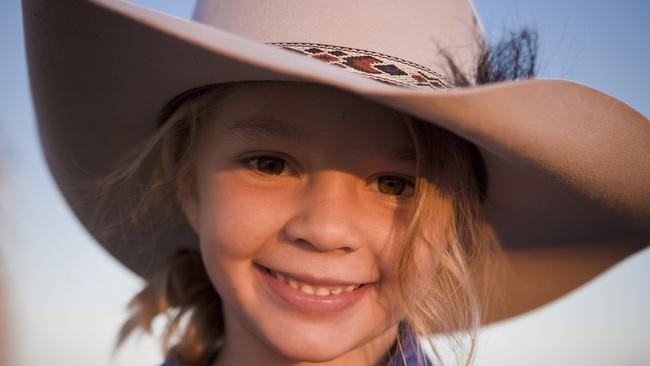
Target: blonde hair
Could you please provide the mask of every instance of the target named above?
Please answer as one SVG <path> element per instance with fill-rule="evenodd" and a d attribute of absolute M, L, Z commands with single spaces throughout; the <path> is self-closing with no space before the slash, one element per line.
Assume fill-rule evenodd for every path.
<path fill-rule="evenodd" d="M 488 292 L 476 287 L 473 277 L 486 278 L 491 266 L 485 264 L 499 255 L 499 246 L 481 211 L 485 187 L 485 174 L 480 155 L 472 144 L 443 129 L 426 122 L 398 113 L 406 124 L 416 146 L 417 166 L 415 209 L 406 240 L 401 248 L 397 262 L 402 305 L 405 310 L 407 330 L 421 336 L 461 331 L 470 335 L 470 347 L 466 364 L 471 363 L 476 345 L 476 336 L 481 320 L 481 297 Z M 219 296 L 212 286 L 197 252 L 184 251 L 179 253 L 163 270 L 149 280 L 145 287 L 129 304 L 132 313 L 120 332 L 118 346 L 137 328 L 151 332 L 152 322 L 159 314 L 169 317 L 163 335 L 163 350 L 168 357 L 178 360 L 183 366 L 206 365 L 219 346 L 223 333 L 223 321 Z M 227 91 L 245 83 L 232 83 L 203 87 L 186 92 L 172 101 L 161 116 L 161 127 L 131 164 L 110 179 L 110 185 L 129 178 L 141 167 L 144 160 L 153 156 L 157 164 L 152 173 L 147 199 L 137 215 L 146 215 L 149 210 L 165 210 L 170 214 L 180 209 L 177 198 L 195 194 L 194 164 L 198 142 L 212 112 Z M 434 259 L 437 265 L 431 266 L 429 261 L 422 261 L 423 256 Z M 486 287 L 490 281 L 481 281 Z M 463 341 L 458 337 L 459 346 Z"/>
<path fill-rule="evenodd" d="M 441 364 L 443 360 L 431 336 L 437 334 L 447 334 L 456 354 L 457 364 L 471 364 L 475 355 L 479 327 L 492 297 L 498 297 L 492 285 L 501 268 L 502 252 L 495 233 L 484 217 L 482 206 L 486 191 L 486 174 L 482 159 L 477 149 L 469 142 L 443 129 L 429 123 L 404 116 L 415 144 L 417 157 L 416 206 L 408 231 L 407 238 L 401 250 L 398 264 L 399 284 L 408 323 L 417 335 L 424 336 Z M 434 274 L 426 267 L 429 262 L 418 260 L 418 256 L 433 256 L 437 261 Z M 465 350 L 465 336 L 469 336 L 469 350 Z"/>

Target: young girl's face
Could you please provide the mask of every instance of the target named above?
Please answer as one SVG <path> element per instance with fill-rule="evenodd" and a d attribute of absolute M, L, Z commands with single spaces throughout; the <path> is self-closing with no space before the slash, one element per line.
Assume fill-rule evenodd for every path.
<path fill-rule="evenodd" d="M 212 282 L 222 299 L 225 321 L 225 343 L 220 357 L 254 361 L 258 356 L 266 362 L 337 361 L 351 364 L 375 362 L 395 340 L 397 324 L 403 316 L 398 305 L 396 264 L 399 247 L 412 214 L 415 170 L 414 148 L 406 126 L 394 111 L 333 89 L 298 83 L 241 84 L 222 99 L 211 118 L 212 124 L 201 144 L 197 166 L 196 198 L 184 199 L 185 214 L 200 237 L 200 247 L 206 268 Z"/>

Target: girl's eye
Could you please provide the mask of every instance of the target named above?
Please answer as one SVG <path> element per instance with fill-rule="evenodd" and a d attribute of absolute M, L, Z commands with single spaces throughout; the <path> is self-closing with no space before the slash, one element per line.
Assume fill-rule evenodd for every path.
<path fill-rule="evenodd" d="M 377 183 L 380 192 L 384 194 L 395 196 L 403 196 L 407 197 L 413 194 L 414 186 L 412 182 L 406 179 L 394 176 L 380 176 Z"/>
<path fill-rule="evenodd" d="M 247 159 L 247 163 L 252 167 L 261 172 L 265 174 L 274 175 L 280 175 L 284 171 L 285 167 L 285 161 L 280 158 L 269 156 L 260 156 Z"/>

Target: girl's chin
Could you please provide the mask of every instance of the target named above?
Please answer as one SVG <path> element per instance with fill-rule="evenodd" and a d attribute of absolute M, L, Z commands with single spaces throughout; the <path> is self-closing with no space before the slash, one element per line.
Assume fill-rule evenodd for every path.
<path fill-rule="evenodd" d="M 356 318 L 344 319 L 336 318 L 318 322 L 299 314 L 284 313 L 280 316 L 273 317 L 269 314 L 262 322 L 257 322 L 258 331 L 264 341 L 280 359 L 295 362 L 299 361 L 308 362 L 327 362 L 339 359 L 344 364 L 365 364 L 369 361 L 364 358 L 374 354 L 378 358 L 382 356 L 394 342 L 397 331 L 397 324 L 380 326 L 383 321 L 377 318 L 375 322 L 369 322 L 367 318 L 362 315 Z M 282 328 L 277 326 L 283 324 Z"/>
<path fill-rule="evenodd" d="M 314 334 L 296 335 L 301 340 L 298 342 L 291 342 L 291 336 L 282 338 L 274 338 L 271 345 L 280 358 L 285 359 L 291 363 L 306 362 L 327 362 L 339 359 L 345 357 L 359 347 L 359 344 L 341 339 L 341 336 L 337 339 L 314 339 Z"/>

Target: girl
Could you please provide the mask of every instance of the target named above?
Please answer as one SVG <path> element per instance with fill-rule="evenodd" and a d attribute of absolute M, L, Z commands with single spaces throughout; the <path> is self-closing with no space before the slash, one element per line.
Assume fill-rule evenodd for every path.
<path fill-rule="evenodd" d="M 650 216 L 649 173 L 642 168 L 650 161 L 648 120 L 620 102 L 587 88 L 566 82 L 530 81 L 477 89 L 474 84 L 532 75 L 535 57 L 513 59 L 502 68 L 484 49 L 474 12 L 465 1 L 423 1 L 401 6 L 389 1 L 330 5 L 315 1 L 244 4 L 227 1 L 200 1 L 191 23 L 111 0 L 50 3 L 28 0 L 24 10 L 32 82 L 45 149 L 57 181 L 79 218 L 110 252 L 150 282 L 132 303 L 134 313 L 123 329 L 122 339 L 138 326 L 148 329 L 156 314 L 170 314 L 165 346 L 169 365 L 290 364 L 294 363 L 428 365 L 415 337 L 464 330 L 473 337 L 479 324 L 524 312 L 560 296 L 645 244 Z M 135 150 L 135 158 L 104 184 L 105 192 L 80 185 L 126 164 L 121 158 Z M 429 43 L 433 34 L 444 53 L 432 62 Z M 524 32 L 512 50 L 529 50 L 532 38 Z M 395 19 L 397 13 L 409 17 L 409 26 Z M 442 90 L 454 86 L 473 86 L 463 91 Z M 467 363 L 475 354 L 471 341 Z"/>

